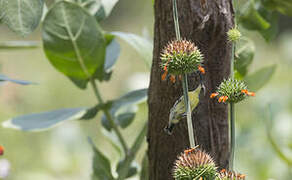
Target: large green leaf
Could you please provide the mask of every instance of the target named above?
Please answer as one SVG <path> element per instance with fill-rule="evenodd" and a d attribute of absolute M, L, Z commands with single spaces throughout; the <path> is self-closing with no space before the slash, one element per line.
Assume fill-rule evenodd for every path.
<path fill-rule="evenodd" d="M 135 49 L 141 56 L 144 60 L 146 64 L 149 68 L 151 67 L 152 59 L 153 43 L 149 40 L 145 38 L 134 34 L 122 32 L 112 32 L 112 34 L 117 36 L 124 40 L 125 41 Z"/>
<path fill-rule="evenodd" d="M 112 105 L 110 109 L 110 113 L 114 119 L 115 123 L 120 126 L 124 128 L 125 128 L 129 125 L 130 125 L 133 120 L 138 109 L 136 106 L 140 103 L 145 102 L 147 97 L 147 90 L 149 89 L 139 89 L 141 90 L 136 90 L 129 93 L 116 100 L 112 101 Z M 103 114 L 102 120 L 102 124 L 107 130 L 111 130 L 111 128 L 108 121 L 104 115 Z"/>
<path fill-rule="evenodd" d="M 119 0 L 69 0 L 77 3 L 84 8 L 92 15 L 96 17 L 96 18 L 99 22 L 103 20 L 110 15 L 111 12 L 114 7 L 118 1 Z"/>
<path fill-rule="evenodd" d="M 270 80 L 272 76 L 275 72 L 276 68 L 276 65 L 272 65 L 267 67 L 262 68 L 259 70 L 248 76 L 244 79 L 248 86 L 248 88 L 252 90 L 253 91 L 257 91 L 261 88 Z"/>
<path fill-rule="evenodd" d="M 93 159 L 93 169 L 92 180 L 114 180 L 114 179 L 111 172 L 111 167 L 110 160 L 103 154 L 98 150 L 94 144 L 91 139 L 89 139 L 89 143 L 91 144 L 94 154 Z"/>
<path fill-rule="evenodd" d="M 17 33 L 24 36 L 32 32 L 38 25 L 40 21 L 42 14 L 43 8 L 43 4 L 44 4 L 43 0 L 1 0 L 0 3 L 0 17 L 2 17 L 2 21 L 6 24 L 8 25 L 8 27 Z"/>
<path fill-rule="evenodd" d="M 292 16 L 292 1 L 290 0 L 262 0 L 263 4 L 268 8 L 272 10 L 275 10 L 285 15 Z"/>
<path fill-rule="evenodd" d="M 236 53 L 234 66 L 235 70 L 239 73 L 241 77 L 244 77 L 247 73 L 249 65 L 251 64 L 254 56 L 255 51 L 255 47 L 254 42 L 248 39 L 243 39 L 241 40 L 240 40 L 236 47 Z"/>
<path fill-rule="evenodd" d="M 256 30 L 260 31 L 261 30 L 265 30 L 269 28 L 270 27 L 270 23 L 259 13 L 255 6 L 255 4 L 253 0 L 249 0 L 251 1 L 247 1 L 247 2 L 240 11 L 239 19 L 239 23 L 249 30 Z"/>
<path fill-rule="evenodd" d="M 56 69 L 63 73 L 80 86 L 87 82 L 89 78 L 95 74 L 97 69 L 104 65 L 106 42 L 104 36 L 100 27 L 94 18 L 86 10 L 74 3 L 62 1 L 55 4 L 48 12 L 43 23 L 43 31 L 42 33 L 45 52 L 49 60 Z"/>
<path fill-rule="evenodd" d="M 109 16 L 112 10 L 118 1 L 119 0 L 99 0 L 101 1 L 101 5 L 97 12 L 95 14 L 96 18 L 100 21 L 104 19 Z"/>
<path fill-rule="evenodd" d="M 10 82 L 22 85 L 26 85 L 37 84 L 29 81 L 28 81 L 13 79 L 8 77 L 2 74 L 0 74 L 0 83 L 8 81 L 9 82 Z"/>
<path fill-rule="evenodd" d="M 115 64 L 119 56 L 120 52 L 120 47 L 119 43 L 115 40 L 115 36 L 114 36 L 110 34 L 106 34 L 105 37 L 107 46 L 106 49 L 106 53 L 104 63 L 100 68 L 98 68 L 94 76 L 96 78 L 100 81 L 108 81 L 110 78 L 112 73 L 113 67 Z"/>
<path fill-rule="evenodd" d="M 258 10 L 260 14 L 261 14 L 263 18 L 269 22 L 270 26 L 268 29 L 265 29 L 259 30 L 260 34 L 264 37 L 266 41 L 270 41 L 275 38 L 278 32 L 278 14 L 277 12 L 273 12 L 269 11 L 265 8 L 261 6 L 260 6 L 259 10 Z"/>
<path fill-rule="evenodd" d="M 89 109 L 85 108 L 69 108 L 65 109 L 62 109 L 46 112 L 31 114 L 21 116 L 13 118 L 2 123 L 3 127 L 7 128 L 11 128 L 26 131 L 38 131 L 45 130 L 49 128 L 53 127 L 61 123 L 62 122 L 73 120 L 77 120 L 83 118 L 87 113 Z"/>

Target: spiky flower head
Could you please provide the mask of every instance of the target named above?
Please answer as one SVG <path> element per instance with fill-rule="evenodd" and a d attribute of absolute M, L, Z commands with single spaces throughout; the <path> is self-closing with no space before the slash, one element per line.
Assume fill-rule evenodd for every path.
<path fill-rule="evenodd" d="M 161 66 L 167 75 L 167 73 L 168 73 L 172 75 L 181 75 L 186 73 L 190 73 L 194 72 L 198 70 L 201 72 L 205 70 L 201 68 L 201 64 L 203 61 L 203 56 L 199 50 L 195 45 L 195 44 L 189 41 L 185 40 L 176 40 L 168 43 L 163 50 L 161 54 Z"/>
<path fill-rule="evenodd" d="M 225 80 L 222 82 L 221 83 L 217 89 L 216 93 L 212 93 L 210 96 L 210 98 L 218 97 L 218 102 L 231 102 L 235 103 L 239 102 L 243 100 L 248 96 L 255 96 L 255 93 L 253 92 L 249 92 L 247 89 L 247 87 L 243 81 L 230 78 L 226 80 Z"/>
<path fill-rule="evenodd" d="M 187 150 L 179 156 L 175 163 L 173 174 L 175 180 L 187 180 L 191 179 L 192 180 L 201 178 L 205 180 L 214 180 L 216 176 L 216 167 L 214 162 L 210 155 L 198 149 L 189 149 L 191 150 Z"/>
<path fill-rule="evenodd" d="M 227 32 L 228 40 L 234 42 L 238 41 L 241 37 L 241 34 L 239 30 L 238 30 L 236 27 L 231 29 Z"/>
<path fill-rule="evenodd" d="M 218 175 L 218 178 L 215 180 L 245 180 L 246 175 L 238 173 L 232 172 L 233 171 L 228 171 L 224 169 L 223 170 L 222 169 Z"/>

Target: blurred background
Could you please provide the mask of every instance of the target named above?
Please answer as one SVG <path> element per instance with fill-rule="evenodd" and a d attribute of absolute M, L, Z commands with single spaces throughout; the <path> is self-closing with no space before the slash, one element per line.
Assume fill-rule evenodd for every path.
<path fill-rule="evenodd" d="M 268 84 L 257 92 L 257 96 L 239 104 L 236 109 L 237 137 L 236 161 L 235 169 L 247 175 L 247 179 L 254 180 L 270 180 L 275 179 L 292 180 L 292 170 L 279 155 L 272 145 L 268 133 L 278 146 L 288 157 L 292 158 L 292 31 L 292 19 L 282 17 L 280 23 L 280 31 L 276 39 L 268 44 L 258 33 L 248 32 L 243 33 L 252 38 L 256 45 L 256 54 L 250 72 L 254 71 L 259 68 L 273 64 L 277 64 L 276 72 Z M 78 121 L 66 122 L 50 130 L 41 132 L 24 132 L 0 127 L 0 145 L 5 146 L 5 155 L 0 158 L 0 179 L 15 180 L 90 180 L 92 152 L 87 140 L 88 135 L 92 138 L 101 151 L 115 163 L 117 163 L 118 154 L 105 139 L 104 133 L 101 133 L 100 115 L 92 121 Z M 39 41 L 39 48 L 20 50 L 16 49 L 6 50 L 0 49 L 0 72 L 12 78 L 32 81 L 39 84 L 27 86 L 22 86 L 11 83 L 5 83 L 0 86 L 0 123 L 15 116 L 32 113 L 52 110 L 60 108 L 81 107 L 87 107 L 95 104 L 94 95 L 90 88 L 84 91 L 77 88 L 64 76 L 53 68 L 46 58 L 42 49 L 40 29 L 25 38 L 17 36 L 4 25 L 0 25 L 0 41 L 23 40 Z M 131 90 L 140 88 L 147 87 L 149 82 L 149 70 L 139 55 L 127 44 L 120 40 L 121 46 L 121 54 L 115 68 L 111 81 L 100 84 L 100 89 L 104 99 L 114 99 Z M 152 38 L 154 21 L 152 1 L 148 0 L 133 1 L 129 0 L 122 0 L 116 5 L 109 18 L 102 22 L 103 29 L 109 31 L 121 31 L 135 33 L 141 35 L 147 31 Z M 136 134 L 136 129 L 141 127 L 147 119 L 147 104 L 142 104 L 133 124 L 123 132 L 129 143 L 134 142 L 132 134 Z M 146 142 L 138 157 L 139 164 L 146 148 Z M 271 116 L 269 109 L 273 112 Z"/>

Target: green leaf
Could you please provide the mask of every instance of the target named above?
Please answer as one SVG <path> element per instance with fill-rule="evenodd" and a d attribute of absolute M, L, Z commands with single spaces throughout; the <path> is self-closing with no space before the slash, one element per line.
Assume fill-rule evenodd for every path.
<path fill-rule="evenodd" d="M 130 92 L 116 100 L 112 101 L 113 103 L 110 109 L 110 113 L 114 119 L 114 120 L 116 124 L 122 126 L 120 127 L 126 128 L 132 121 L 134 117 L 133 117 L 137 110 L 136 104 L 137 105 L 140 103 L 145 102 L 147 97 L 147 90 L 149 89 L 139 89 L 141 90 L 137 90 Z M 107 130 L 111 130 L 111 128 L 105 116 L 103 114 L 102 120 L 102 124 Z"/>
<path fill-rule="evenodd" d="M 29 81 L 19 80 L 18 80 L 10 78 L 2 74 L 0 74 L 0 82 L 5 82 L 6 81 L 22 85 L 26 85 L 37 84 Z"/>
<path fill-rule="evenodd" d="M 242 39 L 237 43 L 235 55 L 235 60 L 234 67 L 238 74 L 238 76 L 243 77 L 247 75 L 249 65 L 252 63 L 254 56 L 255 51 L 255 47 L 254 42 L 248 39 Z"/>
<path fill-rule="evenodd" d="M 111 131 L 111 132 L 104 129 L 101 130 L 101 131 L 103 135 L 104 135 L 106 139 L 112 146 L 116 151 L 118 153 L 119 157 L 122 157 L 123 153 L 123 148 L 120 141 L 119 140 L 114 132 Z"/>
<path fill-rule="evenodd" d="M 248 76 L 244 79 L 248 86 L 248 88 L 252 90 L 253 91 L 257 91 L 261 88 L 270 80 L 272 76 L 275 72 L 276 68 L 276 65 L 272 65 L 267 67 L 262 68 L 259 70 Z"/>
<path fill-rule="evenodd" d="M 114 36 L 110 34 L 106 34 L 105 37 L 107 46 L 106 50 L 106 54 L 104 64 L 98 69 L 97 70 L 94 76 L 96 78 L 100 81 L 108 81 L 110 78 L 112 73 L 113 67 L 117 60 L 119 56 L 120 52 L 120 46 L 118 42 L 116 41 Z"/>
<path fill-rule="evenodd" d="M 98 150 L 90 138 L 88 140 L 92 147 L 94 153 L 93 160 L 93 170 L 92 179 L 97 180 L 114 180 L 114 179 L 111 172 L 111 167 L 110 160 Z"/>
<path fill-rule="evenodd" d="M 0 50 L 3 49 L 16 49 L 31 48 L 35 48 L 39 46 L 38 43 L 39 42 L 31 41 L 6 41 L 4 42 L 0 42 Z"/>
<path fill-rule="evenodd" d="M 128 170 L 128 174 L 127 172 L 126 178 L 132 177 L 133 176 L 137 174 L 138 170 L 139 169 L 135 166 L 136 165 L 132 163 Z M 119 172 L 124 165 L 125 167 L 125 160 L 123 160 L 119 162 L 117 166 L 116 171 Z"/>
<path fill-rule="evenodd" d="M 119 0 L 101 0 L 101 5 L 97 12 L 95 13 L 95 17 L 100 21 L 105 19 L 105 18 L 109 16 L 112 10 L 118 1 Z"/>
<path fill-rule="evenodd" d="M 124 40 L 125 41 L 137 51 L 144 60 L 146 64 L 149 68 L 151 67 L 152 59 L 153 43 L 147 39 L 145 38 L 134 34 L 122 32 L 112 32 L 112 34 L 117 36 Z"/>
<path fill-rule="evenodd" d="M 7 24 L 10 29 L 23 36 L 27 35 L 34 31 L 35 29 L 38 25 L 40 21 L 42 14 L 44 2 L 43 0 L 1 0 L 0 5 L 1 5 L 0 10 L 2 12 L 0 15 L 1 18 L 4 23 Z"/>
<path fill-rule="evenodd" d="M 129 126 L 133 121 L 135 117 L 136 113 L 136 111 L 134 112 L 128 112 L 121 114 L 117 116 L 117 121 L 122 128 L 125 128 Z"/>
<path fill-rule="evenodd" d="M 76 3 L 77 3 L 88 11 L 91 15 L 95 16 L 98 22 L 99 22 L 107 18 L 110 14 L 112 10 L 118 1 L 119 0 L 69 0 Z"/>
<path fill-rule="evenodd" d="M 265 8 L 261 6 L 260 5 L 259 12 L 263 17 L 265 19 L 269 22 L 270 26 L 268 29 L 259 30 L 260 34 L 264 37 L 267 42 L 268 40 L 268 42 L 275 38 L 278 32 L 278 13 L 269 11 Z"/>
<path fill-rule="evenodd" d="M 142 167 L 140 175 L 140 180 L 149 180 L 149 170 L 148 172 L 149 164 L 147 154 L 146 152 L 145 154 L 142 161 Z"/>
<path fill-rule="evenodd" d="M 262 1 L 265 6 L 266 7 L 271 10 L 275 10 L 285 15 L 292 16 L 292 1 L 290 0 L 262 0 Z"/>
<path fill-rule="evenodd" d="M 270 23 L 259 13 L 255 6 L 255 4 L 253 0 L 249 1 L 247 1 L 247 2 L 243 7 L 240 12 L 239 19 L 239 23 L 245 27 L 247 29 L 252 30 L 256 30 L 260 31 L 261 30 L 265 30 L 269 28 L 270 27 Z"/>
<path fill-rule="evenodd" d="M 64 1 L 60 1 L 52 6 L 52 7 L 48 12 L 44 20 L 42 33 L 43 39 L 44 49 L 47 57 L 53 66 L 58 70 L 67 76 L 80 87 L 84 88 L 89 78 L 95 74 L 97 69 L 103 66 L 105 55 L 106 41 L 99 25 L 94 18 L 86 10 L 74 3 Z"/>
<path fill-rule="evenodd" d="M 108 109 L 111 107 L 112 103 L 113 102 L 106 102 L 108 103 L 100 104 L 99 104 L 89 109 L 88 108 L 86 114 L 83 115 L 81 119 L 82 120 L 89 120 L 95 117 L 99 111 L 103 110 Z"/>
<path fill-rule="evenodd" d="M 147 121 L 143 126 L 142 130 L 140 131 L 138 136 L 136 138 L 133 145 L 132 146 L 129 152 L 131 152 L 130 153 L 123 162 L 123 164 L 119 170 L 118 168 L 118 179 L 123 179 L 129 174 L 129 170 L 133 161 L 135 158 L 143 143 L 144 141 L 145 143 L 145 138 L 147 131 L 147 123 L 148 125 Z"/>
<path fill-rule="evenodd" d="M 62 109 L 46 112 L 31 114 L 21 116 L 13 118 L 4 122 L 3 122 L 2 126 L 6 128 L 11 128 L 26 131 L 38 131 L 45 130 L 49 128 L 51 128 L 65 121 L 76 120 L 81 119 L 87 113 L 88 109 L 86 108 L 65 108 L 67 109 Z"/>

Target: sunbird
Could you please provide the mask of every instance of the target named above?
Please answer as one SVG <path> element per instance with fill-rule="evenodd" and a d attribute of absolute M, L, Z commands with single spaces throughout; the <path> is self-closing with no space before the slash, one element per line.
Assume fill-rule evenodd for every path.
<path fill-rule="evenodd" d="M 165 132 L 171 135 L 174 127 L 176 124 L 180 122 L 180 120 L 184 119 L 186 116 L 185 107 L 184 98 L 182 95 L 174 104 L 172 108 L 170 109 L 169 120 L 168 125 L 164 128 Z M 199 95 L 202 88 L 202 87 L 200 84 L 195 90 L 191 91 L 188 92 L 189 99 L 190 101 L 191 111 L 193 111 L 197 106 L 199 102 Z M 203 87 L 204 89 L 204 86 Z"/>

